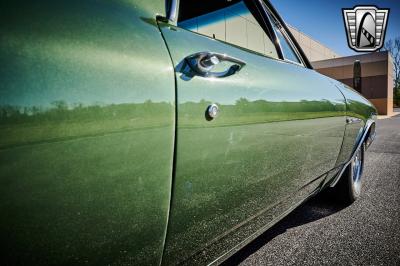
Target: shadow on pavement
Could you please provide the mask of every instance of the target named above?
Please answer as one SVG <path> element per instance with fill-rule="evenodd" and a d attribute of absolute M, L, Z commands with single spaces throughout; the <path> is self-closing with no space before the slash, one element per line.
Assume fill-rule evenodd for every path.
<path fill-rule="evenodd" d="M 235 254 L 223 263 L 222 265 L 236 265 L 240 263 L 252 254 L 265 245 L 270 241 L 281 234 L 286 232 L 288 229 L 306 224 L 328 216 L 340 211 L 347 206 L 337 201 L 327 190 L 325 193 L 321 193 L 298 207 L 282 220 L 266 231 Z"/>

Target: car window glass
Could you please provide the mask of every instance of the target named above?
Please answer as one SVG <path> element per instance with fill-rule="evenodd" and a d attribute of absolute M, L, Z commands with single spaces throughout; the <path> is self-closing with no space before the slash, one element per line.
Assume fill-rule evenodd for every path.
<path fill-rule="evenodd" d="M 301 64 L 300 60 L 294 51 L 287 39 L 282 32 L 283 30 L 282 26 L 274 19 L 270 17 L 273 23 L 271 23 L 273 27 L 278 40 L 279 41 L 282 52 L 285 59 L 293 62 Z"/>
<path fill-rule="evenodd" d="M 259 24 L 248 8 L 244 1 L 231 0 L 223 1 L 207 0 L 203 1 L 193 0 L 181 0 L 180 3 L 178 25 L 180 27 L 195 32 L 220 40 L 272 57 L 279 58 L 276 49 L 272 41 Z"/>

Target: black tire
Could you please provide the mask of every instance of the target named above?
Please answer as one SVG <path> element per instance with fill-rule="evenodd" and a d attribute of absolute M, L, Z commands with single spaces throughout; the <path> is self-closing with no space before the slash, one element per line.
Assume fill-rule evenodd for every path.
<path fill-rule="evenodd" d="M 352 159 L 351 163 L 347 167 L 339 181 L 337 185 L 334 187 L 333 192 L 337 200 L 345 204 L 350 204 L 357 200 L 360 196 L 362 187 L 363 180 L 362 176 L 364 164 L 365 143 L 363 143 L 355 153 L 355 155 Z"/>

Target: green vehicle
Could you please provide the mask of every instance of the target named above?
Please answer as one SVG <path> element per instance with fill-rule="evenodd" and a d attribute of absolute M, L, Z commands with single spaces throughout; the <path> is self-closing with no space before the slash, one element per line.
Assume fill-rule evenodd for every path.
<path fill-rule="evenodd" d="M 0 203 L 1 265 L 8 265 L 123 265 L 218 264 L 266 230 L 307 199 L 324 189 L 335 189 L 337 197 L 350 203 L 360 197 L 364 152 L 375 136 L 375 108 L 364 98 L 352 89 L 315 71 L 278 14 L 269 2 L 260 0 L 231 1 L 157 0 L 85 0 L 34 1 L 14 0 L 0 2 Z"/>

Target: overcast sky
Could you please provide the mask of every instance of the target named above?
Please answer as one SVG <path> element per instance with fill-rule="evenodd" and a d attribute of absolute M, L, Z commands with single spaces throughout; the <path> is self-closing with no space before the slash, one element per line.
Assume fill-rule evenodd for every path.
<path fill-rule="evenodd" d="M 332 49 L 337 53 L 343 56 L 355 54 L 357 53 L 348 48 L 342 13 L 342 8 L 352 8 L 356 5 L 375 5 L 379 8 L 390 8 L 388 24 L 386 34 L 385 41 L 396 37 L 400 37 L 400 1 L 396 0 L 384 0 L 380 1 L 372 0 L 367 1 L 357 0 L 337 0 L 333 1 L 325 0 L 307 0 L 301 1 L 297 0 L 270 0 L 279 13 L 286 22 L 299 30 Z"/>

